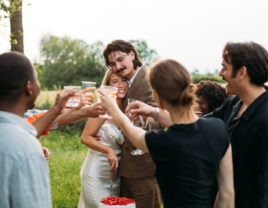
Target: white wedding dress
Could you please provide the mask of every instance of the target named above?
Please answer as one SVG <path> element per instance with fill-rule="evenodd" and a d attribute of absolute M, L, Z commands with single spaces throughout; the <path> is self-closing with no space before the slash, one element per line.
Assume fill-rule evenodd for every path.
<path fill-rule="evenodd" d="M 111 178 L 110 166 L 107 159 L 107 154 L 96 151 L 89 149 L 87 155 L 80 172 L 81 178 L 81 193 L 78 208 L 98 208 L 101 200 L 103 198 L 110 196 L 110 184 Z M 114 149 L 116 154 L 119 155 L 122 145 L 124 141 L 124 137 L 120 130 L 119 130 L 115 124 L 111 124 L 106 121 L 100 128 L 98 133 L 101 137 L 100 143 Z M 120 192 L 120 178 L 118 175 L 118 168 L 114 174 L 114 178 L 112 196 L 119 196 Z"/>

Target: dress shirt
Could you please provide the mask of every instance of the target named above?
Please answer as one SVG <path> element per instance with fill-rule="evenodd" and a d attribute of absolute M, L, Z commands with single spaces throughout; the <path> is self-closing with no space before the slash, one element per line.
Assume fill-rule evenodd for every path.
<path fill-rule="evenodd" d="M 0 111 L 0 185 L 0 208 L 9 208 L 13 207 L 18 208 L 51 208 L 51 204 L 50 187 L 48 166 L 41 148 L 40 142 L 36 139 L 37 133 L 35 129 L 32 125 L 27 123 L 24 119 L 12 113 Z"/>
<path fill-rule="evenodd" d="M 135 79 L 135 78 L 140 70 L 143 66 L 144 64 L 136 71 L 136 72 L 133 77 L 129 80 L 127 80 L 129 85 L 128 87 L 129 87 L 130 90 L 131 85 Z"/>
<path fill-rule="evenodd" d="M 226 124 L 231 139 L 233 158 L 234 176 L 235 200 L 236 208 L 268 208 L 268 90 L 261 95 L 245 110 L 241 116 L 237 117 L 237 115 L 243 103 L 239 97 L 235 96 L 228 98 L 221 107 L 220 107 L 204 117 L 216 117 L 222 119 Z"/>

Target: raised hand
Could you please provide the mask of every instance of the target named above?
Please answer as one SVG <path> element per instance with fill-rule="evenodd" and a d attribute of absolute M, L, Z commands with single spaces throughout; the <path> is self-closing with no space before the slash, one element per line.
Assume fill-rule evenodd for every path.
<path fill-rule="evenodd" d="M 102 107 L 100 102 L 96 102 L 98 103 L 94 103 L 91 107 L 88 108 L 88 112 L 89 116 L 87 117 L 99 117 L 99 115 L 101 115 L 105 114 L 105 111 Z"/>
<path fill-rule="evenodd" d="M 100 103 L 101 105 L 104 109 L 109 111 L 109 107 L 110 108 L 113 106 L 117 106 L 116 100 L 115 98 L 111 98 L 105 91 L 98 89 L 96 90 L 98 91 L 100 95 L 99 98 L 100 98 L 102 102 Z"/>
<path fill-rule="evenodd" d="M 139 118 L 138 116 L 140 115 L 144 117 L 152 117 L 152 116 L 156 110 L 155 108 L 144 103 L 140 101 L 136 101 L 135 103 L 130 103 L 127 107 L 125 111 L 125 114 L 131 119 L 135 120 L 139 120 Z M 134 105 L 135 105 L 135 109 L 131 109 L 130 112 L 130 114 L 128 113 L 129 109 Z"/>
<path fill-rule="evenodd" d="M 75 92 L 73 89 L 72 91 L 68 90 L 68 93 L 65 92 L 67 92 L 66 90 L 62 90 L 57 96 L 55 103 L 53 107 L 53 108 L 57 110 L 59 114 L 61 114 L 69 98 L 73 96 L 75 93 Z"/>
<path fill-rule="evenodd" d="M 87 87 L 89 88 L 84 88 L 86 89 L 82 90 L 81 95 L 85 95 L 84 100 L 86 103 L 86 104 L 91 105 L 91 104 L 93 100 L 93 93 L 86 94 L 88 93 L 86 92 L 93 91 L 97 88 L 93 87 Z"/>

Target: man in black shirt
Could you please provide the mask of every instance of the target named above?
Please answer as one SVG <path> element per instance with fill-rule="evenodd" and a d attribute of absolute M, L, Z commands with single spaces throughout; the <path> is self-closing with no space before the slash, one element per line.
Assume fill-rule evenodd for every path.
<path fill-rule="evenodd" d="M 206 116 L 221 118 L 227 126 L 230 135 L 233 155 L 234 175 L 235 197 L 235 208 L 263 208 L 268 207 L 268 92 L 263 85 L 268 79 L 268 52 L 261 46 L 253 42 L 247 42 L 245 43 L 227 43 L 223 50 L 222 68 L 219 75 L 227 82 L 226 89 L 228 94 L 235 95 L 227 99 L 221 107 L 215 110 Z"/>

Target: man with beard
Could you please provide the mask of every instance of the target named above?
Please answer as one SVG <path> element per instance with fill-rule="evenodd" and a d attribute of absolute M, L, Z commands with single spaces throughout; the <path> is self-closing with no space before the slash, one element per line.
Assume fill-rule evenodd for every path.
<path fill-rule="evenodd" d="M 268 94 L 267 87 L 263 86 L 268 79 L 268 52 L 260 45 L 253 42 L 245 42 L 243 43 L 227 43 L 223 49 L 222 62 L 222 68 L 219 74 L 227 83 L 226 88 L 227 94 L 236 95 L 227 99 L 222 106 L 206 116 L 221 118 L 226 123 L 231 140 L 233 156 L 235 197 L 235 208 L 261 208 L 268 207 L 268 116 Z"/>
<path fill-rule="evenodd" d="M 36 138 L 37 132 L 35 128 L 23 119 L 24 113 L 26 110 L 34 106 L 34 102 L 39 92 L 39 85 L 37 77 L 37 73 L 30 61 L 23 54 L 16 52 L 8 52 L 0 55 L 0 144 L 0 165 L 1 169 L 0 174 L 0 207 L 7 208 L 11 207 L 22 208 L 47 208 L 51 207 L 50 187 L 48 166 L 42 151 L 41 145 Z M 67 95 L 63 95 L 63 90 L 58 96 L 55 104 L 46 115 L 46 122 L 51 123 L 56 117 L 60 115 L 68 99 L 75 93 L 73 92 Z"/>
<path fill-rule="evenodd" d="M 119 174 L 121 177 L 121 196 L 135 199 L 137 208 L 160 208 L 162 204 L 162 201 L 159 187 L 155 177 L 155 166 L 150 155 L 146 153 L 142 155 L 135 156 L 130 153 L 136 149 L 126 137 L 121 150 L 121 161 L 119 169 Z M 107 67 L 116 73 L 128 79 L 129 87 L 128 95 L 124 98 L 122 110 L 124 112 L 127 106 L 127 98 L 131 98 L 139 100 L 153 106 L 158 107 L 152 96 L 152 92 L 148 82 L 147 71 L 147 67 L 139 60 L 137 52 L 132 44 L 123 40 L 115 40 L 108 44 L 103 53 Z M 149 129 L 159 129 L 159 125 L 157 121 L 158 116 L 153 119 L 148 119 L 148 123 Z"/>

